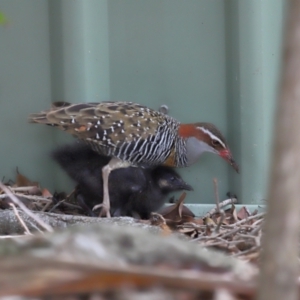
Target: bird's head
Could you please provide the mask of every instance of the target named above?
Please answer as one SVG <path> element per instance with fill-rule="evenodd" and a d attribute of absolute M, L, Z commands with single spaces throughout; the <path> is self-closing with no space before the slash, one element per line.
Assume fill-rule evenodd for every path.
<path fill-rule="evenodd" d="M 225 160 L 234 168 L 236 172 L 239 172 L 239 168 L 237 164 L 233 158 L 230 150 L 225 139 L 221 133 L 213 124 L 209 123 L 195 123 L 193 124 L 181 124 L 179 128 L 179 134 L 181 137 L 186 139 L 187 151 L 187 155 L 188 165 L 193 164 L 199 157 L 202 153 L 207 152 L 211 152 L 217 154 Z"/>
<path fill-rule="evenodd" d="M 167 193 L 175 191 L 185 190 L 189 190 L 189 191 L 193 190 L 193 188 L 185 182 L 177 172 L 173 169 L 168 167 L 160 166 L 155 168 L 152 172 L 152 177 L 153 175 L 154 180 L 162 192 Z"/>

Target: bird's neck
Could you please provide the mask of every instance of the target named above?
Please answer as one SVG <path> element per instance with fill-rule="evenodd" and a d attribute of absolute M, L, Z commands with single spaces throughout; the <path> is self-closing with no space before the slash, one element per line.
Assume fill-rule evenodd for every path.
<path fill-rule="evenodd" d="M 198 136 L 199 134 L 199 130 L 197 130 L 195 125 L 193 124 L 180 124 L 178 130 L 178 135 L 183 138 L 188 138 L 192 136 Z"/>
<path fill-rule="evenodd" d="M 198 139 L 199 138 L 192 137 L 190 137 L 186 139 L 186 150 L 187 166 L 188 166 L 195 163 L 204 152 L 212 152 L 212 148 L 205 142 Z"/>
<path fill-rule="evenodd" d="M 180 124 L 178 131 L 179 136 L 182 141 L 178 143 L 180 148 L 183 144 L 184 146 L 183 150 L 179 149 L 177 153 L 181 156 L 181 160 L 184 164 L 184 166 L 188 166 L 196 162 L 199 158 L 204 152 L 214 152 L 214 150 L 211 146 L 207 144 L 207 140 L 205 135 L 204 135 L 203 131 L 197 129 L 194 124 Z"/>

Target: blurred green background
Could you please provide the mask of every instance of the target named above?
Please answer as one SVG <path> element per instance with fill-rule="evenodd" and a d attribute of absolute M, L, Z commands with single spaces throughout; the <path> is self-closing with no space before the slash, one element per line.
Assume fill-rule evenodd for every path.
<path fill-rule="evenodd" d="M 21 172 L 50 189 L 64 190 L 71 185 L 67 178 L 49 158 L 49 152 L 58 145 L 73 140 L 67 135 L 54 129 L 27 123 L 28 114 L 48 108 L 52 101 L 89 102 L 108 100 L 132 101 L 145 104 L 157 110 L 163 103 L 169 107 L 169 114 L 183 122 L 210 121 L 217 125 L 227 138 L 235 159 L 240 165 L 241 172 L 238 176 L 222 159 L 207 153 L 193 166 L 179 170 L 185 180 L 195 188 L 188 194 L 187 201 L 202 204 L 214 202 L 213 177 L 218 179 L 221 199 L 229 191 L 235 193 L 243 204 L 262 204 L 267 188 L 273 113 L 276 96 L 281 53 L 281 39 L 284 16 L 284 0 L 278 0 L 228 0 L 224 1 L 200 0 L 125 0 L 25 0 L 0 0 L 0 11 L 5 17 L 5 26 L 0 26 L 0 175 L 13 179 L 16 166 Z"/>

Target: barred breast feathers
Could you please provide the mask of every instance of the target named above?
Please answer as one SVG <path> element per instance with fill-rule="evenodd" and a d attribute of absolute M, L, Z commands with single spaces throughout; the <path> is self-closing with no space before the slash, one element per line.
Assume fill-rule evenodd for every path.
<path fill-rule="evenodd" d="M 179 126 L 179 122 L 171 117 L 149 108 L 145 106 L 130 102 L 111 102 L 94 103 L 71 104 L 62 102 L 54 103 L 52 108 L 48 111 L 37 114 L 31 116 L 30 121 L 38 123 L 45 123 L 49 125 L 56 126 L 63 130 L 68 132 L 90 144 L 94 150 L 103 154 L 110 156 L 115 156 L 123 160 L 127 160 L 134 163 L 145 162 L 158 164 L 164 161 L 170 153 L 177 131 Z"/>

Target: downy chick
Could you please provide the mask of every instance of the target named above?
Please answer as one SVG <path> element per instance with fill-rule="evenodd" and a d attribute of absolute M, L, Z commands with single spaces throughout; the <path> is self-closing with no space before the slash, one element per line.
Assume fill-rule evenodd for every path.
<path fill-rule="evenodd" d="M 147 219 L 152 211 L 157 211 L 165 202 L 167 196 L 170 192 L 182 190 L 192 190 L 192 187 L 185 183 L 179 175 L 171 168 L 159 166 L 154 168 L 129 167 L 113 170 L 110 175 L 109 180 L 109 193 L 111 201 L 111 214 L 114 216 L 139 216 Z M 102 203 L 103 199 L 103 190 L 102 169 L 108 162 L 110 158 L 94 152 L 88 145 L 78 142 L 60 147 L 52 152 L 52 156 L 55 160 L 77 184 L 77 198 L 80 205 L 89 215 L 96 215 L 91 209 L 96 205 Z"/>

